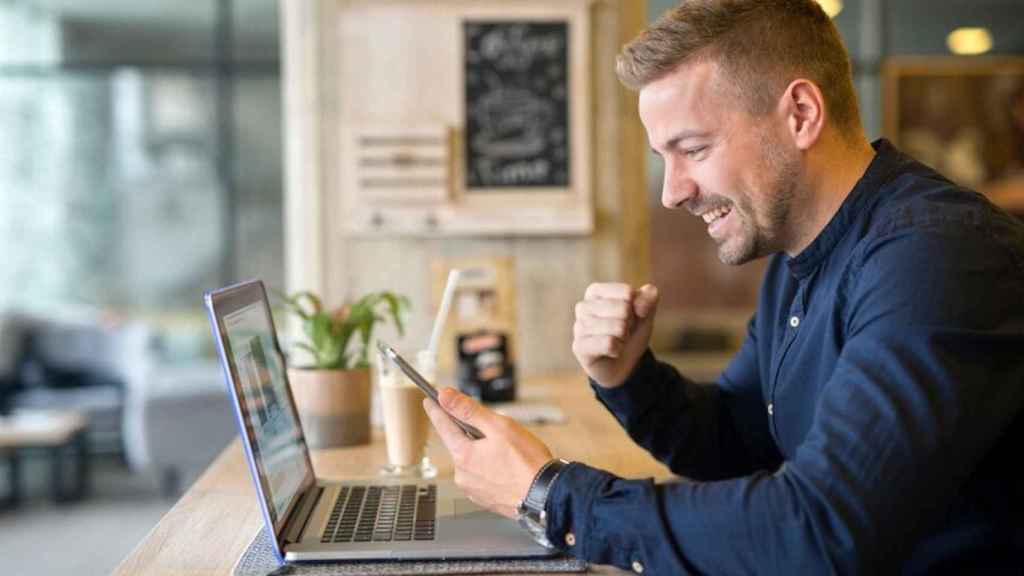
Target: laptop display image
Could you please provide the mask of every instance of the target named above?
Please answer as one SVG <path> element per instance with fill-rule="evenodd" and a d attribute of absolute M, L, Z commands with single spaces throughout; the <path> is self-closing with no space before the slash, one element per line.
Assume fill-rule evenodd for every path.
<path fill-rule="evenodd" d="M 286 368 L 263 283 L 255 280 L 206 293 L 205 302 L 267 531 L 273 535 L 274 551 L 281 561 L 489 558 L 524 558 L 553 556 L 555 552 L 536 543 L 516 522 L 475 506 L 448 481 L 379 477 L 371 469 L 355 478 L 316 479 L 288 382 Z"/>

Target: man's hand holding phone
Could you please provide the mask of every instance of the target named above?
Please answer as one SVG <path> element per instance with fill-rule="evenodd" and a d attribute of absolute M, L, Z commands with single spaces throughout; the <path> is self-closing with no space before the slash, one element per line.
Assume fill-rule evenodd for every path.
<path fill-rule="evenodd" d="M 380 352 L 393 363 L 435 404 L 439 402 L 438 393 L 432 384 L 423 376 L 407 361 L 390 346 L 382 341 L 378 341 L 377 345 Z M 448 415 L 466 436 L 474 440 L 482 439 L 484 436 L 478 429 Z"/>
<path fill-rule="evenodd" d="M 451 453 L 455 467 L 454 482 L 470 499 L 479 505 L 509 518 L 516 518 L 518 504 L 525 496 L 533 479 L 543 465 L 552 458 L 550 450 L 530 432 L 513 420 L 483 407 L 467 396 L 450 388 L 438 391 L 403 358 L 389 346 L 378 341 L 378 349 L 406 374 L 427 396 L 423 401 L 423 406 L 443 442 Z"/>
<path fill-rule="evenodd" d="M 474 503 L 509 518 L 516 518 L 516 508 L 526 494 L 533 479 L 545 463 L 552 459 L 552 454 L 545 444 L 520 424 L 481 405 L 471 398 L 451 388 L 439 389 L 438 404 L 424 398 L 423 405 L 439 436 L 451 454 L 455 469 L 454 482 Z M 485 438 L 473 441 L 456 425 L 452 417 L 480 430 Z"/>
<path fill-rule="evenodd" d="M 655 286 L 647 284 L 636 290 L 624 283 L 595 283 L 588 286 L 583 300 L 576 304 L 575 315 L 573 351 L 578 361 L 590 377 L 601 386 L 611 388 L 621 385 L 633 370 L 649 345 L 658 299 L 658 292 Z"/>

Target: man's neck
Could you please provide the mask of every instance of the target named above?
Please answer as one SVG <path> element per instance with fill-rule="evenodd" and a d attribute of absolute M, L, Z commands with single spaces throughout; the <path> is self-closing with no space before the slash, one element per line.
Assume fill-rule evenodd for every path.
<path fill-rule="evenodd" d="M 866 171 L 876 153 L 867 141 L 861 137 L 857 143 L 850 143 L 836 137 L 821 146 L 808 152 L 807 167 L 803 184 L 805 192 L 797 208 L 799 212 L 792 215 L 794 224 L 794 237 L 790 247 L 786 252 L 791 256 L 797 255 L 809 246 L 826 227 Z"/>

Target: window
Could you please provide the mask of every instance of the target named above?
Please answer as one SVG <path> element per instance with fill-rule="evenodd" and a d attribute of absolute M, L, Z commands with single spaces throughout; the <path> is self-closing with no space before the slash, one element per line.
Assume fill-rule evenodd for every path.
<path fill-rule="evenodd" d="M 120 312 L 198 311 L 203 290 L 258 275 L 274 287 L 283 284 L 281 117 L 277 6 L 274 0 L 161 2 L 157 3 L 66 1 L 41 3 L 14 0 L 0 4 L 0 143 L 0 242 L 4 246 L 0 273 L 0 309 L 13 307 L 49 310 L 66 306 L 113 309 Z"/>

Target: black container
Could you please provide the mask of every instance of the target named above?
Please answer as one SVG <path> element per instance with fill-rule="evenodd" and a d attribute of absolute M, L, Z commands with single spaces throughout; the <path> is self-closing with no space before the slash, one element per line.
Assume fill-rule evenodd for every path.
<path fill-rule="evenodd" d="M 457 352 L 457 364 L 456 377 L 458 386 L 461 391 L 485 403 L 514 401 L 516 396 L 515 368 L 509 354 L 507 334 L 500 332 L 483 330 L 469 334 L 461 334 L 457 336 L 456 348 Z"/>

